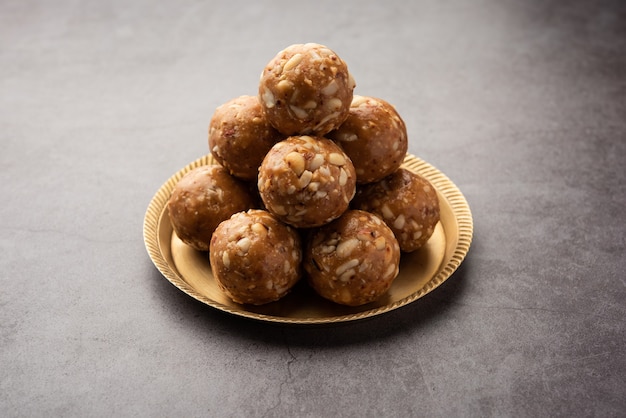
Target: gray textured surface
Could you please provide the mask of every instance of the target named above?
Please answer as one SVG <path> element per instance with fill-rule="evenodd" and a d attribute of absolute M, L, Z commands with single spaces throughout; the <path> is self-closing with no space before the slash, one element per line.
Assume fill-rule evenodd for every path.
<path fill-rule="evenodd" d="M 440 1 L 274 2 L 25 1 L 5 0 L 0 3 L 0 144 L 0 416 L 624 416 L 626 412 L 626 254 L 626 3 L 617 1 Z M 381 97 L 396 105 L 408 125 L 411 151 L 445 172 L 466 195 L 474 214 L 475 236 L 468 258 L 456 274 L 432 294 L 407 307 L 365 322 L 333 327 L 282 327 L 238 319 L 208 308 L 178 291 L 151 265 L 142 240 L 143 215 L 153 194 L 171 174 L 207 152 L 206 129 L 215 107 L 237 95 L 255 93 L 261 68 L 284 46 L 303 41 L 325 43 L 347 60 L 361 94 Z"/>

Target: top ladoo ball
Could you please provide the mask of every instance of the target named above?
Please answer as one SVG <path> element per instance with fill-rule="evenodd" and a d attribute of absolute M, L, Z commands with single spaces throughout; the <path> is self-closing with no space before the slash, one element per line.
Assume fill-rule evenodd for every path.
<path fill-rule="evenodd" d="M 346 63 L 334 52 L 323 45 L 312 43 L 291 45 L 276 55 L 266 66 L 261 75 L 259 87 L 259 98 L 269 122 L 275 129 L 285 135 L 308 134 L 323 135 L 340 126 L 347 118 L 352 100 L 355 82 L 348 70 Z"/>

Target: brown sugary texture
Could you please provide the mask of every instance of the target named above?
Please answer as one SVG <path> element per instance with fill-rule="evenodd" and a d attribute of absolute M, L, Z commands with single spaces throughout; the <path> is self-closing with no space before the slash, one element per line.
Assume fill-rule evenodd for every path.
<path fill-rule="evenodd" d="M 218 165 L 198 167 L 186 173 L 174 187 L 168 202 L 169 216 L 173 228 L 178 237 L 185 243 L 198 250 L 208 251 L 211 237 L 218 224 L 235 213 L 255 206 L 256 202 L 253 195 L 250 191 L 249 186 L 233 177 L 222 167 Z"/>
<path fill-rule="evenodd" d="M 347 209 L 356 189 L 356 175 L 351 161 L 338 145 L 326 138 L 306 136 L 292 136 L 274 145 L 265 157 L 259 170 L 258 189 L 266 209 L 283 221 L 297 228 L 307 228 L 319 226 L 336 219 Z"/>
<path fill-rule="evenodd" d="M 259 85 L 259 98 L 269 121 L 277 130 L 286 135 L 306 134 L 322 135 L 340 126 L 347 116 L 355 87 L 355 83 L 345 62 L 334 52 L 325 46 L 313 43 L 291 45 L 279 53 L 267 64 L 262 73 Z"/>
<path fill-rule="evenodd" d="M 312 231 L 305 253 L 303 265 L 309 282 L 318 294 L 327 299 L 340 304 L 351 306 L 358 306 L 374 301 L 388 291 L 399 271 L 400 249 L 394 234 L 378 216 L 359 210 L 349 210 L 336 220 L 329 224 Z"/>
<path fill-rule="evenodd" d="M 377 182 L 360 186 L 351 204 L 351 208 L 365 210 L 379 215 L 392 230 L 404 252 L 412 252 L 422 247 L 432 235 L 436 225 L 440 219 L 440 207 L 437 193 L 433 186 L 424 178 L 404 168 L 400 168 L 392 174 Z"/>
<path fill-rule="evenodd" d="M 220 224 L 213 235 L 210 247 L 210 261 L 213 274 L 219 287 L 236 303 L 260 305 L 275 301 L 285 296 L 297 282 L 301 276 L 301 266 L 302 252 L 300 238 L 296 230 L 282 223 L 270 213 L 263 210 L 251 210 L 236 214 Z"/>
<path fill-rule="evenodd" d="M 264 156 L 274 144 L 285 137 L 269 125 L 257 96 L 246 96 L 235 98 L 218 107 L 210 120 L 208 140 L 211 153 L 218 162 L 229 170 L 230 174 L 244 180 L 256 180 L 259 167 Z"/>
<path fill-rule="evenodd" d="M 405 123 L 392 105 L 381 99 L 355 95 L 351 105 L 348 117 L 339 128 L 329 133 L 327 137 L 338 142 L 351 159 L 355 167 L 358 183 L 363 184 L 377 181 L 392 173 L 400 167 L 408 149 L 407 133 Z"/>

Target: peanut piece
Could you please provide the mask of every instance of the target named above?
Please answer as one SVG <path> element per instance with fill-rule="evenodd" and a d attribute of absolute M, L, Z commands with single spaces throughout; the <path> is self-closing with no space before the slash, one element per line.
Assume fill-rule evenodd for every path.
<path fill-rule="evenodd" d="M 331 164 L 339 166 L 343 165 L 347 162 L 342 154 L 333 152 L 329 154 L 328 159 Z"/>
<path fill-rule="evenodd" d="M 338 267 L 337 267 L 336 271 L 336 275 L 340 276 L 345 272 L 350 269 L 352 269 L 357 266 L 358 266 L 360 260 L 356 259 L 352 259 L 346 262 L 345 262 Z"/>
<path fill-rule="evenodd" d="M 374 240 L 374 245 L 377 250 L 384 250 L 386 246 L 386 241 L 384 237 L 380 236 Z"/>
<path fill-rule="evenodd" d="M 251 245 L 251 241 L 248 237 L 244 237 L 239 240 L 236 244 L 239 250 L 245 254 L 249 251 Z"/>
<path fill-rule="evenodd" d="M 404 227 L 405 223 L 405 218 L 403 214 L 400 214 L 396 219 L 393 224 L 394 227 L 398 229 L 402 229 Z"/>
<path fill-rule="evenodd" d="M 283 67 L 283 71 L 289 71 L 296 67 L 298 65 L 299 65 L 303 58 L 303 54 L 298 53 L 294 55 L 285 63 Z"/>
<path fill-rule="evenodd" d="M 290 109 L 298 119 L 304 119 L 306 118 L 308 114 L 307 114 L 306 110 L 303 109 L 292 105 L 289 106 Z"/>
<path fill-rule="evenodd" d="M 228 252 L 224 251 L 222 254 L 222 259 L 223 265 L 227 268 L 231 267 L 230 266 L 230 260 Z"/>
<path fill-rule="evenodd" d="M 251 230 L 258 235 L 259 235 L 263 236 L 267 234 L 267 229 L 262 223 L 258 222 L 256 223 L 255 223 L 251 226 Z"/>
<path fill-rule="evenodd" d="M 324 162 L 324 156 L 321 154 L 316 154 L 310 162 L 309 165 L 308 169 L 312 171 L 314 171 L 318 169 Z"/>
<path fill-rule="evenodd" d="M 299 179 L 299 187 L 302 189 L 306 187 L 311 181 L 312 177 L 312 172 L 308 170 L 304 170 L 302 174 Z"/>
<path fill-rule="evenodd" d="M 385 204 L 381 207 L 381 211 L 384 218 L 389 219 L 394 217 L 394 215 L 393 213 L 387 204 Z"/>
<path fill-rule="evenodd" d="M 322 94 L 329 96 L 335 94 L 337 91 L 339 87 L 335 79 L 333 79 L 330 83 L 323 88 L 321 90 Z"/>
<path fill-rule="evenodd" d="M 337 255 L 339 257 L 344 258 L 348 256 L 357 248 L 359 244 L 359 240 L 356 238 L 351 238 L 346 240 L 339 243 L 336 249 Z"/>
<path fill-rule="evenodd" d="M 298 177 L 302 174 L 305 168 L 305 160 L 303 156 L 299 153 L 295 151 L 292 151 L 284 157 L 284 160 L 287 164 L 294 172 Z"/>
<path fill-rule="evenodd" d="M 280 91 L 284 93 L 284 92 L 293 88 L 293 84 L 291 81 L 287 80 L 282 80 L 277 83 L 276 88 L 280 90 Z"/>
<path fill-rule="evenodd" d="M 348 178 L 347 172 L 342 168 L 341 168 L 340 172 L 339 181 L 339 185 L 341 186 L 345 186 L 347 182 Z"/>

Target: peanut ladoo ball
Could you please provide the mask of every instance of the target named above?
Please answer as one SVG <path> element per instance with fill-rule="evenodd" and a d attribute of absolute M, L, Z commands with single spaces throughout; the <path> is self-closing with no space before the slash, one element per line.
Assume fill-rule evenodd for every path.
<path fill-rule="evenodd" d="M 362 184 L 377 181 L 390 174 L 400 167 L 408 150 L 408 144 L 406 127 L 404 122 L 394 107 L 382 99 L 355 95 L 351 104 L 348 117 L 340 127 L 329 133 L 327 137 L 336 141 L 351 159 L 355 167 L 358 183 Z"/>
<path fill-rule="evenodd" d="M 319 226 L 336 219 L 347 209 L 356 189 L 356 175 L 351 161 L 338 145 L 327 138 L 307 136 L 292 136 L 274 145 L 265 157 L 259 169 L 258 188 L 262 200 L 267 210 L 277 216 L 280 220 L 297 228 L 307 228 Z"/>
<path fill-rule="evenodd" d="M 275 301 L 286 295 L 301 277 L 301 265 L 302 253 L 300 237 L 296 230 L 282 223 L 267 211 L 255 209 L 235 214 L 229 219 L 221 223 L 214 232 L 210 245 L 210 262 L 213 275 L 219 287 L 236 303 L 260 305 Z"/>
<path fill-rule="evenodd" d="M 355 86 L 354 78 L 350 75 L 346 63 L 334 52 L 325 46 L 313 43 L 291 45 L 276 55 L 266 66 L 261 74 L 258 94 L 268 120 L 277 130 L 286 135 L 305 134 L 322 136 L 326 133 L 340 126 L 347 117 Z"/>
<path fill-rule="evenodd" d="M 248 185 L 231 176 L 222 166 L 216 165 L 198 167 L 186 173 L 173 188 L 168 203 L 169 217 L 173 228 L 176 234 L 183 242 L 197 250 L 208 251 L 212 234 L 218 225 L 235 213 L 255 206 L 257 202 Z"/>
<path fill-rule="evenodd" d="M 377 215 L 358 210 L 348 210 L 338 219 L 313 231 L 306 249 L 303 264 L 309 283 L 320 296 L 337 303 L 350 306 L 359 306 L 376 300 L 390 288 L 399 271 L 400 249 L 394 234 Z"/>
<path fill-rule="evenodd" d="M 213 157 L 233 175 L 244 180 L 256 180 L 259 167 L 264 156 L 275 143 L 285 137 L 274 129 L 267 120 L 257 96 L 244 95 L 233 99 L 218 107 L 215 111 L 210 121 L 208 138 L 209 148 Z"/>
<path fill-rule="evenodd" d="M 436 191 L 429 181 L 405 168 L 401 168 L 392 174 L 377 182 L 364 185 L 359 188 L 351 204 L 352 208 L 364 210 L 377 214 L 381 217 L 394 233 L 399 243 L 401 249 L 405 252 L 412 252 L 422 247 L 432 235 L 436 225 L 440 219 L 440 209 L 438 197 Z"/>

